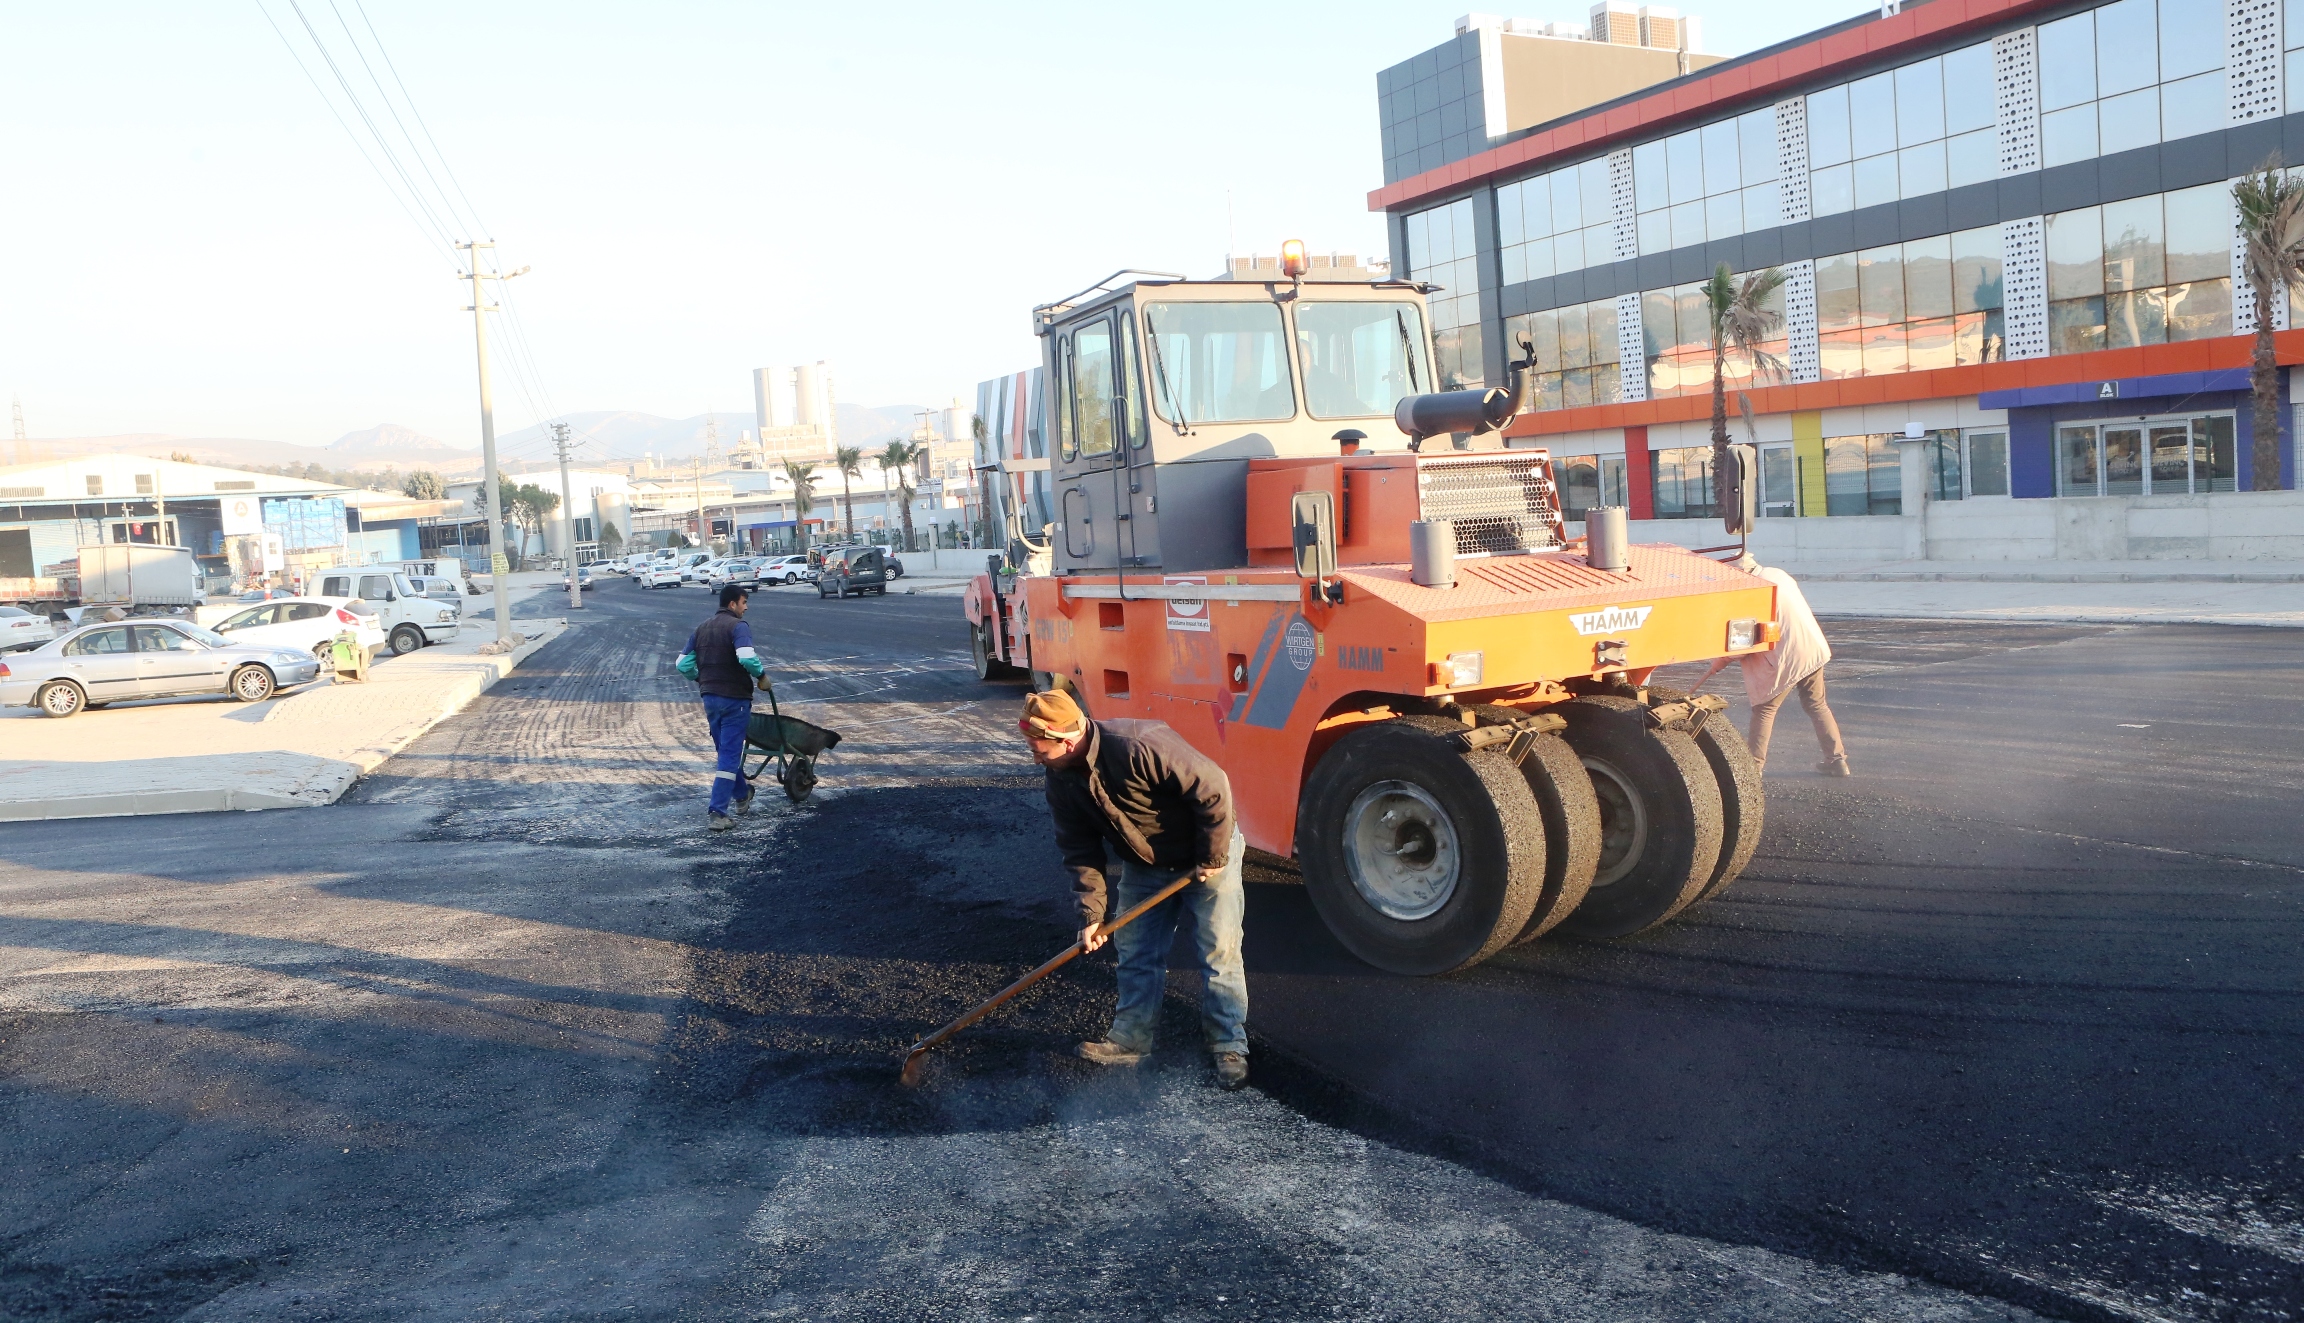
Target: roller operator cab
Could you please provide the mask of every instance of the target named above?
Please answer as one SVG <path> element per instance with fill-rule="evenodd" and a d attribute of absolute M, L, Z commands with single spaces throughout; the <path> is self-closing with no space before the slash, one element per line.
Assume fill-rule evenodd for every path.
<path fill-rule="evenodd" d="M 1759 772 L 1719 702 L 1647 685 L 1656 667 L 1763 650 L 1773 643 L 1774 589 L 1763 580 L 1673 545 L 1588 548 L 1566 538 L 1548 454 L 1536 449 L 1421 447 L 1425 435 L 1489 433 L 1521 403 L 1527 365 L 1515 364 L 1513 390 L 1435 392 L 1423 289 L 1407 283 L 1207 282 L 1128 273 L 1034 313 L 1048 381 L 1049 473 L 1056 514 L 1040 547 L 1021 537 L 967 599 L 982 675 L 1018 664 L 1039 685 L 1069 688 L 1094 717 L 1161 719 L 1226 769 L 1249 844 L 1299 861 L 1315 909 L 1348 950 L 1385 970 L 1426 975 L 1461 968 L 1557 927 L 1592 936 L 1620 936 L 1662 923 L 1735 879 L 1756 846 L 1764 815 Z"/>

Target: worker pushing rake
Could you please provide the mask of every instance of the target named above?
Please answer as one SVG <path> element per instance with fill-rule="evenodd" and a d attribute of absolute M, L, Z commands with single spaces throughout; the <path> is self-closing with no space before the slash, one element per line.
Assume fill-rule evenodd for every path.
<path fill-rule="evenodd" d="M 1170 948 L 1179 926 L 1189 927 L 1203 977 L 1202 1026 L 1219 1084 L 1234 1089 L 1247 1082 L 1247 989 L 1242 954 L 1244 839 L 1236 828 L 1230 787 L 1223 771 L 1157 720 L 1090 721 L 1069 694 L 1052 692 L 1029 695 L 1019 726 L 1047 777 L 1047 796 L 1063 861 L 1073 874 L 1082 927 L 1073 945 L 974 1010 L 914 1046 L 904 1060 L 903 1082 L 918 1085 L 927 1052 L 1072 959 L 1113 941 L 1118 959 L 1118 1005 L 1107 1037 L 1078 1045 L 1077 1054 L 1110 1067 L 1136 1067 L 1154 1046 Z M 1107 841 L 1124 860 L 1116 889 L 1107 879 Z M 1117 918 L 1106 919 L 1113 907 L 1125 907 Z"/>

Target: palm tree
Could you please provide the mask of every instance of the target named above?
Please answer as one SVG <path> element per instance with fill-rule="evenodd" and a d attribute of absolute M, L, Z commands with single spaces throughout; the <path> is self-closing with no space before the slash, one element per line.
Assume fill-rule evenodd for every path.
<path fill-rule="evenodd" d="M 902 507 L 902 522 L 905 552 L 913 551 L 913 522 L 910 504 L 915 492 L 913 480 L 914 466 L 926 457 L 926 446 L 900 438 L 890 440 L 875 461 L 885 474 L 893 474 L 897 483 L 897 491 Z"/>
<path fill-rule="evenodd" d="M 2255 328 L 2250 378 L 2253 399 L 2252 490 L 2275 490 L 2279 485 L 2278 377 L 2273 338 L 2273 301 L 2276 291 L 2293 282 L 2304 268 L 2304 180 L 2285 178 L 2269 162 L 2234 184 L 2233 193 L 2243 245 L 2246 273 L 2253 297 Z"/>
<path fill-rule="evenodd" d="M 1713 353 L 1711 436 L 1713 449 L 1715 502 L 1725 515 L 1738 480 L 1730 468 L 1725 385 L 1726 361 L 1731 348 L 1750 361 L 1754 377 L 1782 375 L 1784 361 L 1760 348 L 1783 323 L 1782 314 L 1768 305 L 1787 277 L 1775 266 L 1737 279 L 1723 262 L 1701 289 L 1707 304 Z"/>
<path fill-rule="evenodd" d="M 804 524 L 814 506 L 815 463 L 798 463 L 786 458 L 783 462 L 784 472 L 793 484 L 795 517 L 794 526 L 795 542 L 798 546 L 805 538 Z"/>
<path fill-rule="evenodd" d="M 861 469 L 864 453 L 862 446 L 837 446 L 834 453 L 834 465 L 842 480 L 846 523 L 846 533 L 849 541 L 853 542 L 855 538 L 855 528 L 850 481 L 851 477 L 861 477 Z"/>

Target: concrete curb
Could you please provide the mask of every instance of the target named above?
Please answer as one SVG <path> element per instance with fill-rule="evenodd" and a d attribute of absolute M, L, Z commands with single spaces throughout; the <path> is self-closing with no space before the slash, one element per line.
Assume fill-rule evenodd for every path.
<path fill-rule="evenodd" d="M 458 673 L 446 678 L 436 692 L 438 701 L 391 725 L 380 739 L 350 752 L 350 757 L 332 757 L 286 749 L 238 757 L 262 759 L 295 782 L 287 791 L 226 785 L 144 789 L 110 793 L 66 795 L 52 798 L 0 801 L 0 822 L 316 807 L 335 803 L 356 783 L 442 721 L 458 713 L 527 658 L 566 631 L 566 620 L 539 621 L 545 628 L 505 655 L 457 654 Z M 178 760 L 156 759 L 102 763 L 133 783 L 137 764 L 159 765 Z M 276 707 L 263 718 L 268 722 L 281 712 Z"/>

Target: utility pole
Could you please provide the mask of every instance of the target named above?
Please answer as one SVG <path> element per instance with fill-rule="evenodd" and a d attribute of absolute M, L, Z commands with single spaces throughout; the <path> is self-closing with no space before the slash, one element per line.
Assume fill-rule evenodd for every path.
<path fill-rule="evenodd" d="M 710 551 L 710 540 L 701 484 L 702 459 L 693 462 L 692 471 L 696 508 L 697 545 L 703 550 Z"/>
<path fill-rule="evenodd" d="M 483 449 L 482 507 L 487 519 L 495 622 L 498 642 L 508 642 L 513 638 L 508 593 L 509 562 L 502 550 L 502 512 L 498 498 L 500 478 L 495 443 L 485 314 L 499 309 L 486 305 L 481 282 L 486 279 L 506 280 L 525 273 L 528 268 L 505 275 L 492 275 L 481 271 L 480 251 L 493 249 L 493 242 L 471 241 L 454 245 L 470 254 L 470 272 L 457 278 L 471 281 L 474 303 L 468 310 L 474 312 Z"/>
<path fill-rule="evenodd" d="M 567 554 L 569 582 L 569 605 L 572 610 L 582 608 L 581 585 L 578 578 L 572 497 L 568 467 L 570 426 L 562 422 L 554 422 L 552 428 L 561 479 L 564 543 Z"/>
<path fill-rule="evenodd" d="M 20 396 L 14 396 L 12 400 L 13 422 L 13 436 L 15 453 L 14 462 L 20 465 L 32 462 Z"/>

